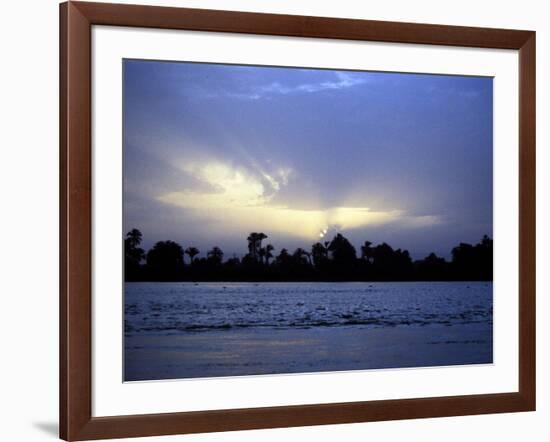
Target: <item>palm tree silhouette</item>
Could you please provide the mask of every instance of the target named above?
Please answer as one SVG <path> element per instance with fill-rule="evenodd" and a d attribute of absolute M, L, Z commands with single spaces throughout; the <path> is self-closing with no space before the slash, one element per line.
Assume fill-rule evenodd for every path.
<path fill-rule="evenodd" d="M 274 256 L 272 252 L 274 251 L 274 246 L 270 244 L 267 244 L 265 248 L 265 259 L 266 265 L 269 265 L 269 260 Z"/>
<path fill-rule="evenodd" d="M 366 260 L 367 263 L 371 263 L 371 261 L 373 257 L 373 250 L 371 246 L 373 244 L 369 241 L 365 241 L 363 246 L 361 246 L 361 258 L 365 260 Z"/>
<path fill-rule="evenodd" d="M 138 246 L 141 244 L 142 238 L 142 234 L 139 230 L 135 228 L 128 232 L 124 241 L 125 249 L 125 256 L 127 264 L 134 265 L 139 265 L 141 261 L 145 256 L 145 253 L 143 249 Z"/>
<path fill-rule="evenodd" d="M 261 245 L 267 235 L 261 232 L 251 232 L 247 238 L 249 253 L 241 259 L 234 257 L 224 262 L 224 252 L 216 245 L 206 252 L 206 258 L 194 260 L 200 253 L 198 248 L 191 246 L 184 250 L 178 243 L 168 240 L 158 242 L 146 253 L 139 247 L 143 236 L 138 229 L 132 229 L 124 237 L 125 255 L 124 272 L 125 282 L 206 280 L 210 281 L 227 280 L 281 281 L 302 280 L 331 281 L 338 280 L 381 281 L 445 281 L 449 280 L 464 281 L 491 281 L 493 277 L 493 240 L 485 234 L 478 244 L 461 243 L 452 249 L 450 262 L 432 253 L 421 260 L 413 260 L 407 249 L 394 249 L 386 242 L 375 246 L 369 241 L 362 242 L 359 257 L 352 243 L 339 232 L 332 240 L 313 244 L 309 249 L 297 248 L 292 255 L 283 247 L 275 259 L 273 244 Z M 190 257 L 190 267 L 186 269 L 184 261 L 185 254 Z"/>
<path fill-rule="evenodd" d="M 262 240 L 267 238 L 267 235 L 261 232 L 259 233 L 253 232 L 247 237 L 249 254 L 256 262 L 261 258 L 260 256 L 261 244 Z"/>
<path fill-rule="evenodd" d="M 328 259 L 328 252 L 326 246 L 318 242 L 312 245 L 311 254 L 315 266 L 319 266 L 322 262 Z"/>
<path fill-rule="evenodd" d="M 302 248 L 297 248 L 293 254 L 293 256 L 299 264 L 300 263 L 307 263 L 311 264 L 311 255 L 307 251 Z"/>
<path fill-rule="evenodd" d="M 198 249 L 195 247 L 189 247 L 185 250 L 185 254 L 187 254 L 190 258 L 190 263 L 192 266 L 194 259 L 194 257 L 200 253 Z"/>
<path fill-rule="evenodd" d="M 264 248 L 260 248 L 258 251 L 258 259 L 263 265 L 264 261 L 264 257 L 266 256 L 266 249 Z"/>
<path fill-rule="evenodd" d="M 219 247 L 215 246 L 211 250 L 207 252 L 207 255 L 208 259 L 217 263 L 221 263 L 223 260 L 224 253 L 223 252 Z"/>
<path fill-rule="evenodd" d="M 132 230 L 127 233 L 126 238 L 128 242 L 131 247 L 136 247 L 141 243 L 142 239 L 142 234 L 138 229 L 134 228 Z"/>

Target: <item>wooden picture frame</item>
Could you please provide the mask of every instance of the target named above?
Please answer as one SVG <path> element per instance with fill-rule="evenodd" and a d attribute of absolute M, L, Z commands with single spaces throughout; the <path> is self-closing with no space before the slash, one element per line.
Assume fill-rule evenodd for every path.
<path fill-rule="evenodd" d="M 60 5 L 60 435 L 64 440 L 84 440 L 313 425 L 527 411 L 535 410 L 535 100 L 535 32 L 523 31 L 284 15 L 97 3 L 68 2 Z M 91 25 L 103 25 L 289 36 L 506 49 L 519 51 L 519 331 L 519 391 L 507 393 L 306 405 L 106 417 L 92 417 L 92 266 L 91 95 Z"/>

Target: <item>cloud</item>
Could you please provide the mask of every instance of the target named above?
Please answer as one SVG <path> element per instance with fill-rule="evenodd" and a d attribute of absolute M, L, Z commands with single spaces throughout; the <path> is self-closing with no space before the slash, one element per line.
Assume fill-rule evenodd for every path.
<path fill-rule="evenodd" d="M 328 90 L 336 90 L 345 89 L 368 82 L 366 75 L 361 75 L 343 72 L 335 72 L 333 80 L 328 81 L 305 83 L 294 85 L 289 85 L 278 82 L 273 82 L 267 85 L 253 87 L 250 91 L 242 93 L 229 93 L 228 96 L 239 99 L 258 100 L 267 96 L 280 95 L 285 95 L 301 93 L 313 93 Z"/>
<path fill-rule="evenodd" d="M 422 228 L 437 225 L 442 223 L 441 217 L 432 215 L 424 215 L 420 216 L 408 216 L 403 218 L 403 227 L 418 228 Z"/>
<path fill-rule="evenodd" d="M 289 169 L 280 168 L 270 173 L 263 172 L 257 173 L 222 162 L 210 161 L 211 162 L 186 164 L 184 171 L 205 184 L 200 190 L 190 189 L 165 193 L 157 197 L 158 201 L 192 211 L 199 219 L 208 224 L 217 223 L 223 231 L 243 232 L 261 229 L 266 232 L 275 232 L 311 240 L 319 237 L 319 233 L 334 225 L 340 230 L 347 230 L 402 221 L 408 227 L 420 227 L 439 222 L 436 217 L 412 217 L 399 210 L 381 211 L 373 211 L 366 207 L 352 207 L 340 206 L 312 210 L 295 208 L 273 203 L 274 196 L 282 187 L 287 185 L 290 173 Z M 205 192 L 205 188 L 212 189 Z"/>

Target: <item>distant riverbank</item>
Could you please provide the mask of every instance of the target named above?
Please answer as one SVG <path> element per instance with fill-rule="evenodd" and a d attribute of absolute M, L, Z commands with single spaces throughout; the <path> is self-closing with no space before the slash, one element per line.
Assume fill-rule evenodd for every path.
<path fill-rule="evenodd" d="M 353 244 L 341 233 L 337 233 L 331 241 L 318 242 L 306 249 L 299 247 L 292 252 L 283 247 L 278 254 L 272 244 L 261 244 L 269 237 L 263 233 L 252 232 L 247 238 L 249 252 L 241 258 L 234 256 L 228 259 L 220 247 L 214 246 L 201 257 L 201 250 L 192 246 L 185 249 L 179 244 L 170 240 L 157 242 L 148 252 L 141 248 L 142 234 L 138 229 L 132 229 L 125 238 L 125 262 L 124 273 L 126 282 L 139 281 L 253 281 L 257 282 L 320 281 L 491 281 L 493 273 L 493 241 L 486 234 L 477 245 L 461 243 L 452 249 L 450 262 L 432 253 L 420 260 L 413 261 L 408 250 L 395 249 L 385 242 L 375 246 L 368 240 L 361 245 L 359 257 Z"/>

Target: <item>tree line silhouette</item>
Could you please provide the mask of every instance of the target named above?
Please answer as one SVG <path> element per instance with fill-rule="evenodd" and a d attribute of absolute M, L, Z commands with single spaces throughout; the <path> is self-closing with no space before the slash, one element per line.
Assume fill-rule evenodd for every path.
<path fill-rule="evenodd" d="M 309 250 L 298 248 L 292 253 L 284 248 L 276 255 L 274 245 L 261 243 L 269 237 L 263 233 L 252 232 L 247 238 L 248 252 L 242 259 L 234 256 L 224 261 L 224 252 L 217 246 L 207 251 L 205 257 L 198 257 L 201 251 L 192 246 L 185 248 L 171 240 L 157 242 L 147 253 L 141 248 L 142 234 L 138 229 L 132 229 L 125 237 L 125 281 L 132 281 L 466 281 L 488 281 L 493 279 L 493 240 L 486 235 L 476 245 L 461 243 L 452 249 L 450 262 L 432 253 L 423 259 L 413 261 L 407 250 L 394 249 L 385 242 L 375 246 L 367 240 L 363 243 L 358 254 L 354 246 L 342 234 L 337 233 L 332 240 L 313 244 Z"/>

